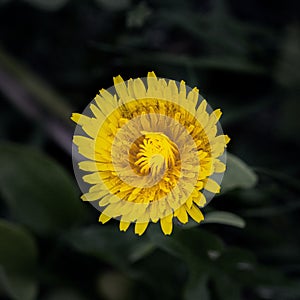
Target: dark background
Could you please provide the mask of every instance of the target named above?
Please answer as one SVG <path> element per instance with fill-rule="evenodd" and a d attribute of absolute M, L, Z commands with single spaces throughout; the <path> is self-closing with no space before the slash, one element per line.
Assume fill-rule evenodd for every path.
<path fill-rule="evenodd" d="M 299 93 L 300 85 L 300 52 L 299 1 L 262 1 L 212 0 L 208 1 L 152 0 L 145 1 L 115 0 L 74 1 L 68 0 L 0 0 L 0 137 L 0 218 L 0 299 L 80 300 L 85 299 L 222 299 L 300 299 L 300 271 L 299 196 L 300 188 L 298 155 L 300 151 Z M 256 185 L 247 183 L 248 177 L 238 168 L 233 172 L 232 187 L 213 201 L 204 211 L 220 210 L 234 213 L 246 220 L 246 227 L 242 229 L 220 224 L 206 224 L 188 229 L 177 228 L 171 238 L 164 238 L 153 225 L 142 238 L 135 237 L 131 230 L 127 233 L 117 233 L 117 221 L 103 227 L 97 224 L 98 212 L 79 200 L 80 194 L 72 172 L 71 141 L 74 125 L 69 119 L 72 112 L 81 112 L 101 88 L 112 86 L 112 77 L 121 74 L 124 79 L 143 77 L 153 70 L 160 77 L 184 80 L 190 87 L 197 86 L 213 108 L 221 108 L 224 113 L 221 120 L 224 132 L 232 138 L 228 149 L 251 167 L 242 164 L 245 172 L 254 172 L 258 179 Z"/>

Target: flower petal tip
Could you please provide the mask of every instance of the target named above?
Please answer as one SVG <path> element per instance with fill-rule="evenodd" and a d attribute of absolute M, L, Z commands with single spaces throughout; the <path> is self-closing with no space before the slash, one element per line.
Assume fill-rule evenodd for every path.
<path fill-rule="evenodd" d="M 156 78 L 156 75 L 154 71 L 150 71 L 152 72 L 148 72 L 147 77 L 151 77 Z"/>
<path fill-rule="evenodd" d="M 113 80 L 114 84 L 119 84 L 124 82 L 123 78 L 119 75 L 115 76 L 117 77 L 113 77 Z"/>
<path fill-rule="evenodd" d="M 69 118 L 76 123 L 78 123 L 78 122 L 80 118 L 80 114 L 78 113 L 72 113 L 71 117 Z"/>

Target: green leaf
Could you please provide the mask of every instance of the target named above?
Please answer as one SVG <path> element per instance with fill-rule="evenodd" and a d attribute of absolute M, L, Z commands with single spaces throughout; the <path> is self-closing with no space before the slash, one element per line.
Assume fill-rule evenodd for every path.
<path fill-rule="evenodd" d="M 63 7 L 69 0 L 22 0 L 28 3 L 41 9 L 48 10 L 57 10 Z"/>
<path fill-rule="evenodd" d="M 214 279 L 213 284 L 214 287 L 218 296 L 217 300 L 218 299 L 227 300 L 238 300 L 242 299 L 241 296 L 241 289 L 238 283 L 226 273 L 218 269 L 216 276 Z"/>
<path fill-rule="evenodd" d="M 207 283 L 208 283 L 208 278 L 209 277 L 204 274 L 195 274 L 195 276 L 192 276 L 185 287 L 184 294 L 184 300 L 192 300 L 196 299 L 207 300 L 211 299 Z"/>
<path fill-rule="evenodd" d="M 34 300 L 37 292 L 37 287 L 35 277 L 34 279 L 37 265 L 37 249 L 34 238 L 25 230 L 21 227 L 0 219 L 0 284 L 6 293 L 16 300 Z"/>
<path fill-rule="evenodd" d="M 256 270 L 257 264 L 256 259 L 252 252 L 247 250 L 233 247 L 231 248 L 227 248 L 217 260 L 218 267 L 228 276 L 232 276 L 236 282 L 240 282 L 242 284 L 250 284 L 254 279 L 256 275 Z"/>
<path fill-rule="evenodd" d="M 153 250 L 153 245 L 146 236 L 139 237 L 130 232 L 120 232 L 115 223 L 114 226 L 104 225 L 98 225 L 92 226 L 71 231 L 65 237 L 66 240 L 73 248 L 82 253 L 96 257 L 102 261 L 105 261 L 113 265 L 118 268 L 125 269 L 129 264 L 142 258 Z"/>
<path fill-rule="evenodd" d="M 254 187 L 258 179 L 256 174 L 240 159 L 234 155 L 227 152 L 227 167 L 222 183 L 221 188 L 221 192 L 224 193 L 230 190 L 241 188 L 246 189 Z"/>
<path fill-rule="evenodd" d="M 0 262 L 3 267 L 7 270 L 18 273 L 30 270 L 35 263 L 36 263 L 37 251 L 36 245 L 34 240 L 30 233 L 26 231 L 21 227 L 3 220 L 0 220 Z M 22 251 L 19 250 L 22 249 Z"/>
<path fill-rule="evenodd" d="M 13 299 L 16 300 L 31 300 L 36 299 L 37 291 L 37 285 L 36 280 L 35 280 L 31 278 L 26 278 L 25 276 L 19 277 L 21 276 L 15 275 L 7 274 L 0 265 L 0 291 L 2 287 L 2 289 L 5 293 Z"/>
<path fill-rule="evenodd" d="M 203 223 L 216 223 L 229 225 L 234 226 L 240 228 L 244 228 L 245 226 L 245 221 L 240 217 L 232 213 L 227 212 L 223 211 L 214 211 L 206 214 Z"/>
<path fill-rule="evenodd" d="M 167 300 L 182 299 L 181 295 L 182 291 L 182 282 L 186 280 L 187 270 L 185 263 L 181 260 L 163 251 L 157 250 L 148 256 L 150 257 L 140 261 L 134 265 L 134 278 L 138 280 L 138 284 L 134 286 L 134 294 L 139 296 L 138 298 L 147 300 L 154 299 L 162 299 Z M 130 298 L 134 300 L 134 297 Z"/>
<path fill-rule="evenodd" d="M 152 242 L 158 247 L 169 253 L 182 259 L 188 263 L 194 266 L 199 262 L 202 267 L 204 266 L 203 261 L 210 261 L 210 253 L 216 253 L 217 256 L 222 252 L 223 248 L 223 242 L 216 236 L 204 230 L 197 228 L 192 228 L 188 230 L 184 230 L 179 228 L 175 228 L 171 236 L 167 236 L 163 235 L 159 228 L 152 226 L 151 227 L 147 234 L 148 234 Z"/>
<path fill-rule="evenodd" d="M 145 242 L 137 244 L 135 248 L 134 248 L 129 256 L 129 260 L 132 262 L 134 262 L 138 261 L 146 256 L 147 256 L 153 252 L 156 248 L 154 244 L 153 243 L 149 241 L 150 242 Z"/>
<path fill-rule="evenodd" d="M 154 244 L 166 252 L 179 258 L 185 262 L 189 270 L 188 279 L 184 291 L 184 299 L 188 300 L 197 299 L 203 299 L 207 300 L 210 299 L 207 283 L 213 269 L 213 262 L 216 257 L 220 256 L 223 250 L 223 243 L 218 237 L 208 232 L 198 228 L 193 228 L 186 230 L 178 228 L 174 228 L 174 231 L 171 236 L 164 236 L 159 228 L 152 226 L 147 234 L 149 235 Z"/>
<path fill-rule="evenodd" d="M 80 222 L 85 215 L 84 207 L 77 194 L 75 185 L 70 177 L 61 166 L 44 154 L 34 149 L 16 145 L 6 144 L 0 144 L 0 190 L 12 216 L 19 222 L 24 224 L 38 234 L 49 234 L 56 233 L 63 229 L 71 226 Z"/>

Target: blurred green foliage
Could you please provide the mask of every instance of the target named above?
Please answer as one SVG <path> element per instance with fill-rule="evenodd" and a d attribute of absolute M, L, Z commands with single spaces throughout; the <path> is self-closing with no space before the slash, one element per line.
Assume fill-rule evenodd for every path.
<path fill-rule="evenodd" d="M 299 198 L 300 188 L 298 156 L 300 149 L 298 112 L 299 108 L 300 67 L 299 2 L 291 0 L 282 1 L 190 0 L 144 0 L 88 0 L 1 0 L 0 8 L 0 138 L 0 298 L 20 300 L 157 299 L 216 300 L 255 299 L 300 300 L 300 273 Z M 116 220 L 104 226 L 97 223 L 98 212 L 88 204 L 82 202 L 72 171 L 71 148 L 72 125 L 68 118 L 73 111 L 81 112 L 100 88 L 112 86 L 112 76 L 120 74 L 125 78 L 143 77 L 152 69 L 159 76 L 179 80 L 183 79 L 191 86 L 198 85 L 201 93 L 214 108 L 220 107 L 224 113 L 222 120 L 223 129 L 231 138 L 228 157 L 228 169 L 223 180 L 222 191 L 204 210 L 206 220 L 200 225 L 192 222 L 183 226 L 178 225 L 170 237 L 163 236 L 158 227 L 151 224 L 144 236 L 138 237 L 131 231 L 120 233 Z"/>

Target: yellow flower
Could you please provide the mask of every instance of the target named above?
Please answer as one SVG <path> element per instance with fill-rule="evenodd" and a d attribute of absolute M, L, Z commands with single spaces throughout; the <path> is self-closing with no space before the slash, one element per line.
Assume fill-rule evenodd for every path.
<path fill-rule="evenodd" d="M 104 223 L 113 218 L 120 219 L 120 231 L 126 231 L 131 223 L 135 223 L 135 234 L 143 234 L 150 222 L 155 223 L 159 221 L 164 234 L 171 234 L 174 216 L 182 223 L 187 223 L 189 216 L 197 222 L 201 222 L 204 218 L 199 208 L 204 206 L 220 189 L 220 184 L 225 168 L 225 148 L 229 140 L 228 135 L 223 135 L 219 120 L 221 113 L 220 109 L 213 111 L 209 108 L 206 101 L 200 96 L 197 88 L 188 91 L 184 81 L 178 82 L 157 78 L 153 72 L 149 72 L 146 81 L 139 78 L 124 82 L 120 75 L 114 78 L 114 86 L 112 91 L 102 89 L 83 114 L 74 113 L 71 119 L 78 124 L 74 137 L 74 165 L 80 173 L 77 178 L 84 193 L 82 197 L 83 201 L 91 201 L 102 212 L 98 221 Z M 86 171 L 90 173 L 83 176 Z"/>

